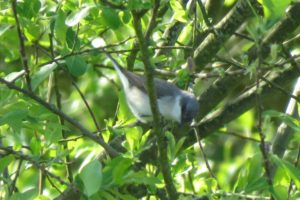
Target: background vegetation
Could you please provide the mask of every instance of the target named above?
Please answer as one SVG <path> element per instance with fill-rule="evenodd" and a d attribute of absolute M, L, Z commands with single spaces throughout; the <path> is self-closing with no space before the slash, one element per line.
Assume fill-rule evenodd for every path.
<path fill-rule="evenodd" d="M 300 2 L 288 0 L 209 0 L 205 1 L 195 0 L 170 1 L 162 0 L 100 0 L 70 1 L 56 0 L 1 0 L 0 5 L 0 179 L 0 199 L 199 199 L 300 199 L 300 171 L 299 167 L 300 145 L 298 105 L 300 85 L 299 77 L 299 44 Z M 110 52 L 126 69 L 140 73 L 146 72 L 147 84 L 151 92 L 153 76 L 171 81 L 180 88 L 193 91 L 199 99 L 200 111 L 194 128 L 169 123 L 163 126 L 156 114 L 153 125 L 131 125 L 135 120 L 128 109 L 118 80 L 104 52 Z"/>

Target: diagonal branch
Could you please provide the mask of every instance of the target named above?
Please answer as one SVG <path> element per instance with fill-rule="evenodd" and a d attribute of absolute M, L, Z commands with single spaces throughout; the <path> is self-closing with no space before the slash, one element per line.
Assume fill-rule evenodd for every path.
<path fill-rule="evenodd" d="M 5 85 L 9 88 L 15 90 L 23 94 L 32 99 L 47 109 L 51 112 L 61 117 L 68 122 L 81 131 L 82 134 L 96 142 L 102 146 L 110 156 L 114 157 L 119 155 L 119 152 L 118 152 L 110 146 L 104 142 L 101 138 L 92 133 L 84 127 L 78 122 L 61 111 L 54 106 L 46 102 L 42 99 L 31 92 L 27 90 L 25 90 L 7 81 L 2 78 L 0 78 L 0 83 L 6 84 Z"/>
<path fill-rule="evenodd" d="M 21 160 L 25 160 L 29 162 L 39 169 L 46 175 L 47 175 L 52 178 L 53 178 L 60 182 L 59 183 L 63 185 L 68 185 L 66 186 L 70 185 L 58 176 L 52 173 L 45 169 L 45 167 L 36 160 L 27 155 L 23 154 L 22 152 L 16 151 L 8 147 L 3 147 L 5 146 L 0 145 L 0 149 L 3 151 L 7 154 L 11 154 L 15 156 L 17 158 Z"/>
<path fill-rule="evenodd" d="M 221 48 L 223 44 L 223 42 L 227 40 L 245 20 L 254 15 L 250 6 L 251 6 L 257 10 L 260 10 L 260 4 L 255 0 L 239 0 L 233 9 L 214 27 L 217 34 L 211 32 L 205 39 L 198 47 L 195 51 L 195 61 L 198 66 L 197 71 L 201 71 L 205 65 L 209 63 Z"/>
<path fill-rule="evenodd" d="M 241 74 L 238 76 L 235 75 L 231 76 L 226 76 L 222 78 L 217 79 L 206 91 L 202 93 L 199 99 L 199 105 L 206 105 L 201 108 L 198 116 L 197 117 L 198 121 L 204 117 L 208 113 L 225 98 L 228 93 L 229 92 L 236 87 L 241 80 L 247 79 L 246 75 Z M 286 36 L 292 32 L 299 26 L 300 22 L 299 17 L 300 19 L 300 3 L 294 3 L 288 11 L 285 17 L 280 21 L 276 24 L 274 26 L 271 30 L 269 34 L 263 39 L 262 48 L 262 53 L 264 57 L 268 55 L 269 51 L 269 47 L 271 43 L 279 43 L 283 42 L 286 38 Z M 256 59 L 256 49 L 254 45 L 248 52 L 250 61 Z"/>

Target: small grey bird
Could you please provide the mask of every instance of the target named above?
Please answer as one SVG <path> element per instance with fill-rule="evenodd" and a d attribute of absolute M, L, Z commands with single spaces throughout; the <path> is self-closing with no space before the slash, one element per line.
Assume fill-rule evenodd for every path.
<path fill-rule="evenodd" d="M 166 119 L 178 122 L 179 123 L 191 122 L 193 118 L 198 114 L 199 108 L 198 102 L 193 94 L 186 91 L 181 90 L 173 84 L 167 82 L 167 81 L 155 78 L 154 83 L 157 95 L 157 102 L 159 111 L 161 115 Z M 143 123 L 147 123 L 152 121 L 152 114 L 150 106 L 150 102 L 149 97 L 147 93 L 145 82 L 145 77 L 128 71 L 119 65 L 117 61 L 109 54 L 106 54 L 112 62 L 115 69 L 120 79 L 123 86 L 128 105 L 131 111 L 136 118 Z"/>

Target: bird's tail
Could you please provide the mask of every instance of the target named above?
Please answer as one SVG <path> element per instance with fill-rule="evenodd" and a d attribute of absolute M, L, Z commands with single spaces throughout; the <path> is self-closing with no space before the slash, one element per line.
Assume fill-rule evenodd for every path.
<path fill-rule="evenodd" d="M 113 65 L 113 66 L 115 69 L 117 73 L 120 78 L 122 83 L 125 88 L 129 87 L 129 83 L 127 78 L 125 74 L 126 74 L 126 70 L 112 57 L 109 53 L 106 53 L 107 57 L 112 61 Z"/>
<path fill-rule="evenodd" d="M 112 61 L 113 65 L 113 66 L 117 72 L 121 72 L 122 74 L 123 68 L 109 53 L 106 53 L 106 56 Z"/>

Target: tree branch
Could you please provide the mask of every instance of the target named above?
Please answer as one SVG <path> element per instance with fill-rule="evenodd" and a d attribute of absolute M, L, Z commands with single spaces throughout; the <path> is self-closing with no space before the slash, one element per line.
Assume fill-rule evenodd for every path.
<path fill-rule="evenodd" d="M 28 59 L 26 55 L 24 40 L 25 40 L 23 33 L 22 33 L 18 17 L 17 10 L 17 0 L 12 0 L 12 8 L 14 16 L 16 23 L 19 40 L 20 49 L 19 49 L 23 66 L 23 67 L 25 71 L 25 77 L 27 84 L 28 90 L 31 91 L 32 91 L 31 83 L 30 72 L 28 65 Z"/>
<path fill-rule="evenodd" d="M 167 155 L 167 149 L 164 142 L 165 141 L 165 137 L 160 126 L 160 116 L 158 110 L 156 91 L 154 86 L 153 67 L 150 61 L 148 51 L 148 47 L 147 42 L 143 36 L 141 23 L 139 18 L 133 12 L 133 21 L 134 27 L 138 40 L 142 58 L 145 68 L 146 82 L 147 90 L 149 97 L 150 101 L 150 105 L 153 117 L 153 132 L 156 136 L 158 145 L 159 153 L 159 158 L 158 156 L 161 171 L 164 178 L 165 183 L 168 194 L 170 199 L 177 200 L 178 196 L 176 189 L 174 185 Z M 158 0 L 155 2 L 159 2 Z"/>
<path fill-rule="evenodd" d="M 217 105 L 223 100 L 228 93 L 236 87 L 241 80 L 249 79 L 246 75 L 240 74 L 241 75 L 226 76 L 222 78 L 217 79 L 206 91 L 202 93 L 199 99 L 199 105 L 206 105 L 202 106 L 197 117 L 197 121 L 199 121 Z M 267 56 L 270 50 L 267 50 L 271 43 L 281 43 L 286 39 L 282 35 L 286 35 L 292 32 L 299 26 L 300 22 L 299 17 L 300 19 L 300 3 L 294 3 L 287 13 L 285 17 L 272 28 L 271 33 L 266 36 L 263 40 L 262 45 L 262 53 L 263 57 Z M 254 45 L 248 52 L 250 61 L 256 59 L 256 49 Z M 233 67 L 232 67 L 227 70 L 229 71 Z M 255 53 L 249 53 L 253 51 Z"/>
<path fill-rule="evenodd" d="M 293 130 L 289 127 L 283 121 L 279 127 L 278 127 L 277 131 L 272 147 L 272 153 L 276 154 L 278 157 L 282 158 L 293 133 Z M 293 98 L 291 98 L 289 102 L 285 113 L 292 116 L 296 113 L 297 105 L 297 101 Z M 293 95 L 299 97 L 300 93 L 300 78 L 298 78 L 297 83 L 296 83 L 293 91 Z"/>
<path fill-rule="evenodd" d="M 239 0 L 232 10 L 214 27 L 217 34 L 213 33 L 210 33 L 198 47 L 195 51 L 194 57 L 197 67 L 198 65 L 197 71 L 201 71 L 206 64 L 210 62 L 221 48 L 223 44 L 236 30 L 245 20 L 250 17 L 254 14 L 249 4 L 250 3 L 257 11 L 261 8 L 259 3 L 255 0 Z"/>
<path fill-rule="evenodd" d="M 81 131 L 82 134 L 87 137 L 91 139 L 102 146 L 110 156 L 114 157 L 119 155 L 119 153 L 114 149 L 110 146 L 106 144 L 103 140 L 94 134 L 89 131 L 85 128 L 79 123 L 75 120 L 67 115 L 63 112 L 58 109 L 54 106 L 50 104 L 49 104 L 42 99 L 31 92 L 18 87 L 15 85 L 7 81 L 2 78 L 0 78 L 0 82 L 4 84 L 9 88 L 17 91 L 23 94 L 32 99 L 47 109 L 51 112 L 61 117 L 68 122 Z"/>

